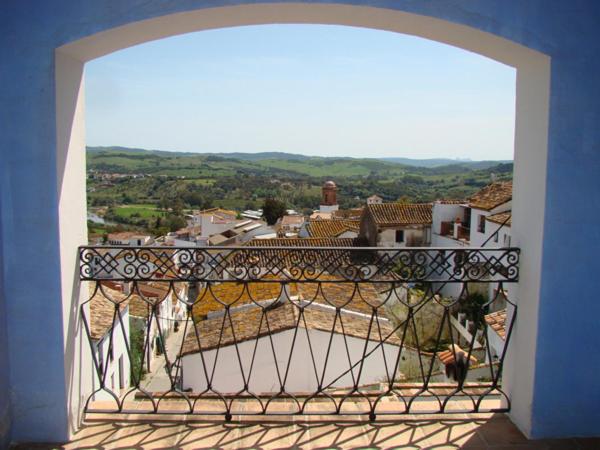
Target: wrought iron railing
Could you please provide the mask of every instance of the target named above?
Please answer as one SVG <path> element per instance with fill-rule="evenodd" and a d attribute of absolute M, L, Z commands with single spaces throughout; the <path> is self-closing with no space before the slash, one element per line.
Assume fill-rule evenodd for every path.
<path fill-rule="evenodd" d="M 86 404 L 86 412 L 221 414 L 228 420 L 235 414 L 365 414 L 374 420 L 376 415 L 399 414 L 507 411 L 511 402 L 501 387 L 502 369 L 516 315 L 516 304 L 510 297 L 510 285 L 518 281 L 519 250 L 515 248 L 213 247 L 201 248 L 85 246 L 80 248 L 80 280 L 89 284 L 89 298 L 80 308 L 90 347 L 94 369 L 94 390 Z"/>

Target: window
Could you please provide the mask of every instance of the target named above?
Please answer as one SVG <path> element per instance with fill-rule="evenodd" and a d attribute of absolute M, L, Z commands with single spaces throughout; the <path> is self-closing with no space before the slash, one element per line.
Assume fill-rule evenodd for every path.
<path fill-rule="evenodd" d="M 497 232 L 494 234 L 494 238 L 493 239 L 494 243 L 498 243 L 498 239 L 499 233 Z"/>
<path fill-rule="evenodd" d="M 481 233 L 485 233 L 485 225 L 486 219 L 484 215 L 479 215 L 478 218 L 478 232 Z"/>
<path fill-rule="evenodd" d="M 396 236 L 395 241 L 398 243 L 404 242 L 404 230 L 396 230 Z"/>

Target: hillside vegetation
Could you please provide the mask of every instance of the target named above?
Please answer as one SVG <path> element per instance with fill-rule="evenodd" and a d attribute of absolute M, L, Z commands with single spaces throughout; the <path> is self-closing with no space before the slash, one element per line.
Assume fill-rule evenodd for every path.
<path fill-rule="evenodd" d="M 276 198 L 285 202 L 288 207 L 306 212 L 319 207 L 321 183 L 332 178 L 338 186 L 338 200 L 342 209 L 363 205 L 367 197 L 376 193 L 386 201 L 400 200 L 418 202 L 440 199 L 464 199 L 494 179 L 504 180 L 512 178 L 512 163 L 453 161 L 453 164 L 430 167 L 414 166 L 387 160 L 363 158 L 313 157 L 274 152 L 253 154 L 200 154 L 124 148 L 120 147 L 90 147 L 87 152 L 88 184 L 88 202 L 90 207 L 107 209 L 107 218 L 113 221 L 145 228 L 157 223 L 162 211 L 175 209 L 180 212 L 187 209 L 219 206 L 240 211 L 260 208 L 266 198 Z"/>

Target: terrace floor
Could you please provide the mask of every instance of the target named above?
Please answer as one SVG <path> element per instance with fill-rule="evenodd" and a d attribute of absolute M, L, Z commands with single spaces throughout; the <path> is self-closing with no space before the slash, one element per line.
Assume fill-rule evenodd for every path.
<path fill-rule="evenodd" d="M 61 444 L 20 444 L 13 448 L 18 450 L 31 449 L 269 449 L 273 448 L 326 449 L 453 448 L 495 449 L 600 449 L 600 438 L 528 441 L 504 414 L 468 414 L 386 417 L 371 423 L 365 418 L 342 419 L 338 417 L 317 416 L 303 417 L 292 416 L 264 417 L 233 417 L 233 421 L 227 423 L 213 417 L 149 416 L 130 414 L 119 420 L 110 415 L 93 415 L 87 418 L 85 424 L 69 443 Z"/>

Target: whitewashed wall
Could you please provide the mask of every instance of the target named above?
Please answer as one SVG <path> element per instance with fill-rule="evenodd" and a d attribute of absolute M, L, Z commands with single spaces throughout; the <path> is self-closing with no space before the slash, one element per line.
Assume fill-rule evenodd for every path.
<path fill-rule="evenodd" d="M 298 392 L 313 391 L 318 389 L 305 329 L 301 327 L 298 331 L 293 355 L 285 388 L 289 391 Z M 279 391 L 280 387 L 269 338 L 264 336 L 258 340 L 257 353 L 255 359 L 252 376 L 249 382 L 249 389 L 255 393 Z M 233 392 L 243 389 L 244 384 L 240 372 L 240 366 L 234 345 L 219 349 L 218 361 L 213 380 L 213 388 L 222 392 Z M 385 352 L 390 375 L 398 354 L 399 347 L 393 345 L 385 344 L 365 359 L 360 380 L 361 385 L 387 380 L 383 354 Z M 203 391 L 206 387 L 206 377 L 199 352 L 182 357 L 184 389 L 191 388 L 195 391 Z M 335 334 L 333 340 L 323 385 L 327 385 L 350 367 L 342 335 Z M 289 330 L 272 335 L 273 343 L 281 376 L 283 379 L 294 332 Z M 317 330 L 310 330 L 309 335 L 314 354 L 319 377 L 321 377 L 330 337 L 329 333 Z M 405 348 L 402 353 L 403 359 L 400 364 L 400 371 L 413 376 L 418 365 L 418 354 L 414 350 Z M 248 373 L 256 341 L 254 339 L 238 344 L 243 370 Z M 350 358 L 353 363 L 360 360 L 365 346 L 365 340 L 353 337 L 347 337 Z M 204 359 L 210 376 L 215 359 L 216 350 L 204 351 Z M 354 385 L 349 372 L 332 385 L 338 387 L 346 387 Z M 368 342 L 368 352 L 378 344 L 374 342 Z M 354 370 L 355 376 L 358 375 L 359 364 Z"/>
<path fill-rule="evenodd" d="M 105 388 L 111 390 L 118 396 L 130 387 L 130 362 L 128 356 L 126 344 L 126 340 L 129 341 L 129 308 L 125 307 L 121 313 L 123 328 L 117 317 L 113 325 L 113 358 L 111 362 L 109 351 L 110 341 L 110 331 L 95 345 L 95 355 L 98 361 L 100 351 L 102 352 L 104 365 L 108 359 L 105 382 Z M 101 391 L 94 396 L 94 400 L 112 400 L 113 398 L 107 391 Z M 100 381 L 94 369 L 92 376 L 92 382 L 93 390 L 99 389 Z M 119 379 L 122 379 L 123 390 L 120 389 Z M 119 364 L 120 359 L 122 365 Z"/>

